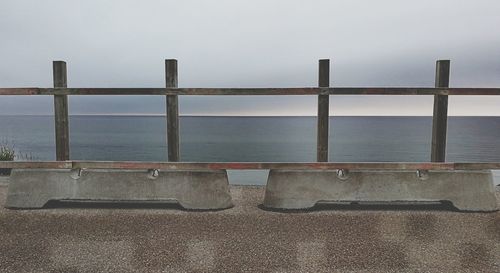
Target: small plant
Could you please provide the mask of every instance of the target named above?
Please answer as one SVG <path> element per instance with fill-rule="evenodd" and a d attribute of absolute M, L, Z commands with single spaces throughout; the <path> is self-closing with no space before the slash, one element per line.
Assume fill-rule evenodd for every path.
<path fill-rule="evenodd" d="M 16 160 L 25 161 L 34 161 L 38 159 L 30 153 L 23 153 L 18 151 L 20 150 L 16 150 L 14 146 L 11 142 L 4 139 L 0 141 L 0 161 L 12 161 Z M 12 169 L 10 168 L 0 168 L 0 175 L 10 175 Z"/>
<path fill-rule="evenodd" d="M 15 158 L 15 151 L 13 147 L 6 144 L 7 143 L 3 143 L 1 144 L 0 145 L 0 161 L 13 161 Z M 0 168 L 0 175 L 10 175 L 11 171 L 11 169 L 9 168 Z"/>
<path fill-rule="evenodd" d="M 0 161 L 13 161 L 15 158 L 15 153 L 14 149 L 8 146 L 0 146 Z"/>

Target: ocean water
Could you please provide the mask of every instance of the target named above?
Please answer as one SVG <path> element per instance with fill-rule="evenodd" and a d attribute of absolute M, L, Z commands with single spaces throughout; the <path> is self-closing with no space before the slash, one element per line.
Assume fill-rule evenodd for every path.
<path fill-rule="evenodd" d="M 316 117 L 180 117 L 181 161 L 192 161 L 207 162 L 211 161 L 270 162 L 315 162 L 316 129 Z M 394 162 L 398 161 L 413 162 L 430 160 L 431 117 L 330 117 L 330 161 L 347 162 Z M 156 116 L 70 116 L 70 158 L 77 160 L 123 160 L 146 161 L 167 161 L 167 150 L 165 132 L 165 118 Z M 449 117 L 448 127 L 447 161 L 456 162 L 500 162 L 500 117 Z M 27 154 L 35 160 L 55 160 L 54 125 L 52 116 L 0 116 L 0 142 L 10 142 L 20 153 Z M 267 171 L 229 171 L 230 181 L 235 184 L 265 184 Z"/>

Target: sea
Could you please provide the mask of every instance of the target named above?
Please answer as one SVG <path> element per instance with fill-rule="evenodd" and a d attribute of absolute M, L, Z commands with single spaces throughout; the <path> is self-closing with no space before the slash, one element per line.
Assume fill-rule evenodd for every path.
<path fill-rule="evenodd" d="M 250 117 L 180 116 L 180 141 L 181 161 L 204 162 L 314 162 L 316 155 L 316 117 Z M 432 117 L 385 117 L 342 116 L 330 118 L 329 161 L 342 162 L 418 162 L 430 161 Z M 131 116 L 75 115 L 70 117 L 70 158 L 76 160 L 162 161 L 167 161 L 166 128 L 165 116 Z M 449 117 L 446 160 L 452 162 L 500 162 L 500 117 Z M 0 116 L 0 142 L 14 147 L 18 154 L 20 160 L 55 160 L 54 116 L 12 116 Z M 230 184 L 262 185 L 266 183 L 267 171 L 255 170 L 237 171 L 228 171 Z M 500 172 L 494 172 L 496 184 L 500 184 Z"/>

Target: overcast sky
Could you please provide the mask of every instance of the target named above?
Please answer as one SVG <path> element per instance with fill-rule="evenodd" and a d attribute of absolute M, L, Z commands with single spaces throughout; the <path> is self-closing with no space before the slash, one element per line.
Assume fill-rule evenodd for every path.
<path fill-rule="evenodd" d="M 68 87 L 164 87 L 164 58 L 177 58 L 179 63 L 179 87 L 297 87 L 317 85 L 317 61 L 321 58 L 331 58 L 331 86 L 397 86 L 430 87 L 434 85 L 435 61 L 439 59 L 451 59 L 451 87 L 500 87 L 500 0 L 473 0 L 468 1 L 450 0 L 304 1 L 238 0 L 196 1 L 95 1 L 1 0 L 0 5 L 0 87 L 52 87 L 52 60 L 66 60 L 68 67 Z M 180 113 L 186 115 L 315 115 L 317 98 L 311 96 L 269 97 L 212 96 L 208 97 L 180 97 Z M 337 115 L 432 115 L 432 97 L 336 96 L 331 98 L 330 113 Z M 160 96 L 100 97 L 70 96 L 70 114 L 160 114 L 165 112 L 164 98 Z M 0 101 L 0 114 L 52 114 L 53 97 L 27 97 L 1 96 Z M 500 115 L 500 97 L 450 97 L 450 115 Z"/>

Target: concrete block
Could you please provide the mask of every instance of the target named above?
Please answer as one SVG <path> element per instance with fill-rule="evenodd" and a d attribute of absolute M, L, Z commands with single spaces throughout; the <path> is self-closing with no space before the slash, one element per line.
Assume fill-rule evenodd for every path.
<path fill-rule="evenodd" d="M 392 171 L 354 171 L 343 173 L 333 170 L 309 170 L 305 171 L 297 170 L 271 170 L 268 179 L 263 206 L 268 208 L 283 209 L 304 209 L 313 207 L 317 202 L 326 201 L 353 202 L 391 202 L 450 201 L 458 210 L 471 211 L 493 211 L 498 210 L 491 171 Z"/>
<path fill-rule="evenodd" d="M 55 170 L 17 169 L 12 171 L 5 208 L 41 208 L 50 200 L 129 201 L 176 201 L 183 207 L 187 209 L 224 209 L 232 206 L 227 174 L 225 170 L 204 171 L 160 171 L 156 172 L 143 170 L 99 170 L 95 169 L 73 170 Z"/>

